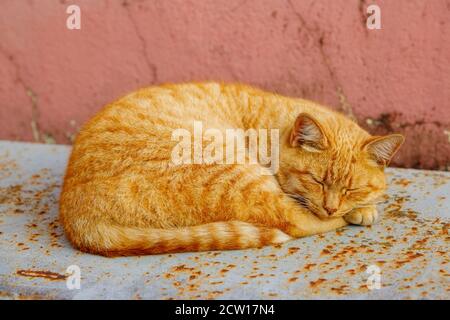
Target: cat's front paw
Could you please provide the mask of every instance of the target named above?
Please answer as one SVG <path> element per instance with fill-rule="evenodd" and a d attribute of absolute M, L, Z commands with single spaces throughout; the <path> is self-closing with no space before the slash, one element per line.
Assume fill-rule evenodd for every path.
<path fill-rule="evenodd" d="M 368 207 L 356 209 L 350 212 L 344 216 L 344 219 L 349 223 L 357 225 L 362 225 L 366 226 L 374 224 L 378 219 L 378 213 L 375 207 L 374 206 L 372 207 Z"/>

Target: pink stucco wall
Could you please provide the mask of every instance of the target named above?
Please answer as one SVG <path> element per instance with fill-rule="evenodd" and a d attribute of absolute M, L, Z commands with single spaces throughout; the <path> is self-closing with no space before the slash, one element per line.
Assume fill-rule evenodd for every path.
<path fill-rule="evenodd" d="M 244 82 L 282 93 L 316 100 L 356 117 L 359 123 L 374 133 L 404 132 L 408 140 L 394 163 L 399 166 L 443 169 L 448 169 L 450 164 L 450 14 L 450 0 L 332 0 L 71 0 L 1 0 L 0 5 L 0 139 L 69 143 L 78 127 L 104 104 L 136 88 L 156 83 L 211 79 Z M 365 27 L 366 7 L 374 2 L 381 7 L 382 30 L 369 30 Z M 75 3 L 81 7 L 81 30 L 67 30 L 66 25 L 66 7 Z"/>

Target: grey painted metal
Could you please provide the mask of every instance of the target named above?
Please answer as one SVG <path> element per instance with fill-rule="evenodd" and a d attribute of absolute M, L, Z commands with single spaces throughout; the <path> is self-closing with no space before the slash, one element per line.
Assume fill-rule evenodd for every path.
<path fill-rule="evenodd" d="M 390 186 L 384 203 L 380 205 L 381 221 L 373 227 L 349 226 L 339 231 L 295 240 L 280 246 L 238 251 L 171 254 L 136 257 L 108 258 L 82 253 L 73 249 L 65 238 L 57 217 L 58 196 L 70 147 L 62 146 L 6 142 L 0 142 L 0 297 L 5 299 L 56 298 L 70 299 L 115 298 L 136 299 L 194 299 L 198 298 L 233 299 L 326 299 L 335 298 L 376 299 L 380 298 L 395 299 L 445 299 L 450 297 L 449 237 L 450 215 L 450 173 L 446 172 L 387 169 Z M 66 285 L 66 270 L 72 264 L 81 268 L 81 290 L 69 290 Z M 367 268 L 372 265 L 379 267 L 381 272 L 381 289 L 369 290 Z"/>

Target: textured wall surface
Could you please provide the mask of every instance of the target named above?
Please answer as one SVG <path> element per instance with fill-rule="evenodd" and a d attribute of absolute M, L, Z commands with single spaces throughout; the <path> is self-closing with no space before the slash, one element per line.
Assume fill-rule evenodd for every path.
<path fill-rule="evenodd" d="M 245 82 L 284 94 L 316 100 L 357 118 L 358 122 L 373 133 L 401 132 L 407 135 L 407 141 L 394 164 L 399 166 L 444 169 L 450 167 L 450 19 L 450 0 L 398 0 L 394 1 L 334 0 L 122 0 L 2 0 L 0 4 L 0 139 L 69 143 L 81 124 L 105 104 L 136 88 L 158 83 L 208 79 Z M 381 7 L 381 30 L 367 30 L 366 25 L 366 7 L 374 2 Z M 81 7 L 81 30 L 66 29 L 67 6 L 75 3 Z"/>

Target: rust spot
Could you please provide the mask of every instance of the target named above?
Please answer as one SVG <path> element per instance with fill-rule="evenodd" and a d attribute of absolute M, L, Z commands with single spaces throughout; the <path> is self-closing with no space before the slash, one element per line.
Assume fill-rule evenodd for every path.
<path fill-rule="evenodd" d="M 316 263 L 308 263 L 310 264 L 306 264 L 304 267 L 304 269 L 308 271 L 311 270 L 315 265 L 316 267 Z"/>
<path fill-rule="evenodd" d="M 17 274 L 22 276 L 34 278 L 36 277 L 45 278 L 51 280 L 65 280 L 68 276 L 48 271 L 34 270 L 19 270 L 18 269 Z"/>
<path fill-rule="evenodd" d="M 309 284 L 311 288 L 314 288 L 327 281 L 325 280 L 327 279 L 320 278 L 315 281 L 310 281 L 310 284 Z"/>
<path fill-rule="evenodd" d="M 342 285 L 338 287 L 335 287 L 331 288 L 331 291 L 335 292 L 335 293 L 340 295 L 345 294 L 348 288 L 348 286 L 346 285 Z"/>
<path fill-rule="evenodd" d="M 189 272 L 194 270 L 194 268 L 186 267 L 186 265 L 184 264 L 180 265 L 179 265 L 172 268 L 172 271 L 177 272 Z"/>
<path fill-rule="evenodd" d="M 292 254 L 297 252 L 301 249 L 297 247 L 292 247 L 288 248 L 288 253 L 291 254 Z"/>
<path fill-rule="evenodd" d="M 397 180 L 393 182 L 393 184 L 403 186 L 403 187 L 407 187 L 408 185 L 412 183 L 413 182 L 407 179 L 403 178 L 398 180 Z"/>

